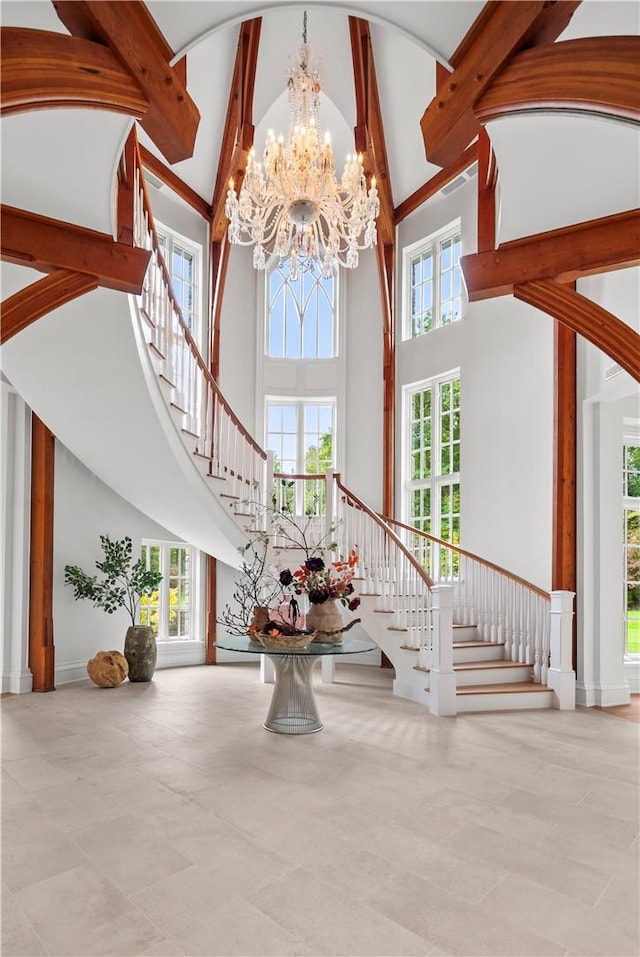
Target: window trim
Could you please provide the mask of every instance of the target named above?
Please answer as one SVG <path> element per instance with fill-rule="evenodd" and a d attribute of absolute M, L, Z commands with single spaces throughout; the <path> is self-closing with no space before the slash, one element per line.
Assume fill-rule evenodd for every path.
<path fill-rule="evenodd" d="M 458 319 L 444 325 L 441 321 L 440 282 L 440 248 L 442 243 L 459 235 L 462 243 L 462 220 L 458 218 L 435 232 L 403 248 L 402 269 L 402 341 L 414 341 L 441 329 L 448 328 L 464 319 L 465 306 L 464 283 L 461 288 L 461 297 L 460 315 Z M 430 331 L 413 336 L 411 306 L 411 266 L 412 260 L 428 251 L 432 252 L 434 264 L 433 295 L 433 323 Z"/>
<path fill-rule="evenodd" d="M 159 586 L 159 615 L 158 632 L 156 639 L 159 648 L 167 649 L 171 647 L 182 648 L 189 644 L 203 645 L 204 641 L 201 626 L 201 557 L 199 551 L 193 546 L 183 541 L 151 539 L 144 538 L 141 542 L 141 554 L 144 547 L 160 547 L 160 566 L 163 576 Z M 169 582 L 170 548 L 186 549 L 189 554 L 190 582 L 190 600 L 189 604 L 190 620 L 189 634 L 184 636 L 172 636 L 168 634 L 168 613 L 170 606 Z"/>
<path fill-rule="evenodd" d="M 429 534 L 440 539 L 442 515 L 441 506 L 442 486 L 447 485 L 458 485 L 460 490 L 460 499 L 462 503 L 462 470 L 445 474 L 441 473 L 440 416 L 439 399 L 441 386 L 459 380 L 460 384 L 461 435 L 460 440 L 460 466 L 462 455 L 462 378 L 460 368 L 455 368 L 444 373 L 403 386 L 402 394 L 401 465 L 401 511 L 402 521 L 407 525 L 412 526 L 412 497 L 415 490 L 427 487 L 431 488 L 431 517 L 435 515 L 438 520 L 437 529 L 431 520 Z M 432 476 L 428 479 L 412 479 L 411 444 L 412 399 L 414 394 L 432 389 L 432 418 L 431 436 Z M 460 541 L 462 539 L 462 507 L 459 514 Z M 439 559 L 434 552 L 434 567 L 440 567 Z M 435 462 L 437 470 L 433 468 Z M 433 414 L 434 407 L 437 411 Z"/>
<path fill-rule="evenodd" d="M 332 443 L 333 461 L 333 467 L 336 468 L 337 458 L 337 414 L 338 404 L 336 396 L 276 396 L 268 394 L 264 396 L 263 437 L 263 444 L 268 445 L 268 415 L 269 405 L 296 405 L 296 439 L 297 445 L 296 468 L 293 474 L 304 474 L 304 463 L 301 459 L 301 453 L 303 446 L 299 439 L 304 438 L 304 407 L 308 405 L 319 405 L 330 406 L 333 410 L 333 439 Z"/>
<path fill-rule="evenodd" d="M 193 327 L 190 331 L 198 347 L 202 353 L 203 321 L 203 297 L 204 293 L 203 280 L 204 273 L 202 267 L 203 249 L 200 244 L 163 223 L 156 221 L 156 230 L 158 237 L 169 243 L 170 249 L 172 251 L 174 243 L 193 256 L 194 268 L 194 296 Z M 172 280 L 173 278 L 170 259 L 167 263 L 165 256 L 167 269 Z"/>

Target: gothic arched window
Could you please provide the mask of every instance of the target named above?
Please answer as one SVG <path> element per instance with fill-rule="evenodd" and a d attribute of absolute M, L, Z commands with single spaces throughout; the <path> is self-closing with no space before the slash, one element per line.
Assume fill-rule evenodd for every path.
<path fill-rule="evenodd" d="M 268 356 L 274 358 L 300 359 L 331 358 L 336 355 L 336 280 L 334 276 L 323 277 L 316 263 L 310 263 L 304 268 L 298 268 L 296 275 L 291 274 L 291 263 L 288 259 L 274 266 L 269 275 L 267 286 L 267 332 L 266 351 Z"/>

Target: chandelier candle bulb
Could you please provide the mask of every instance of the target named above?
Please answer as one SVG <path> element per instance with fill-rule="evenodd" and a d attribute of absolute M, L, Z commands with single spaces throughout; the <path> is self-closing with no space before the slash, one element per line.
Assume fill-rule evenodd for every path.
<path fill-rule="evenodd" d="M 358 261 L 358 250 L 372 247 L 378 242 L 375 221 L 379 213 L 379 201 L 374 178 L 367 193 L 362 154 L 348 154 L 341 181 L 337 183 L 330 133 L 325 131 L 321 146 L 318 131 L 319 96 L 321 88 L 317 72 L 309 67 L 310 53 L 306 43 L 306 11 L 304 15 L 303 42 L 296 64 L 289 72 L 288 89 L 290 116 L 290 132 L 287 139 L 269 129 L 262 164 L 256 162 L 254 147 L 249 153 L 245 176 L 238 195 L 231 179 L 225 209 L 229 224 L 228 235 L 230 243 L 254 246 L 253 260 L 255 268 L 264 269 L 272 253 L 282 260 L 291 256 L 292 277 L 297 269 L 317 261 L 324 276 L 330 275 L 338 266 L 356 268 Z"/>

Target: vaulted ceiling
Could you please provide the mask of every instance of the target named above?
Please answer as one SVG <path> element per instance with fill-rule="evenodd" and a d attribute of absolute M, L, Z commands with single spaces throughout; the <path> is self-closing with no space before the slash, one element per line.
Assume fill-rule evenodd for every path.
<path fill-rule="evenodd" d="M 320 115 L 322 124 L 331 131 L 338 168 L 353 146 L 356 106 L 348 17 L 356 15 L 369 21 L 386 144 L 393 202 L 397 206 L 439 170 L 426 159 L 420 119 L 435 93 L 436 60 L 445 65 L 485 4 L 480 0 L 444 0 L 326 3 L 316 0 L 307 3 L 203 2 L 196 0 L 149 0 L 147 6 L 178 60 L 187 53 L 187 89 L 201 116 L 192 157 L 172 165 L 172 169 L 207 202 L 211 202 L 217 171 L 240 23 L 259 15 L 262 19 L 253 108 L 256 148 L 260 154 L 268 128 L 286 131 L 288 121 L 285 88 L 288 59 L 300 46 L 303 10 L 308 9 L 308 39 L 318 59 L 324 94 Z M 501 241 L 632 207 L 636 196 L 640 151 L 638 127 L 585 114 L 538 112 L 495 119 L 487 126 L 498 158 L 503 202 L 497 239 Z M 2 119 L 2 191 L 4 203 L 107 232 L 114 231 L 113 187 L 118 159 L 131 121 L 120 113 L 58 108 L 14 115 Z M 638 33 L 638 3 L 583 0 L 561 38 Z M 51 2 L 4 0 L 0 9 L 3 24 L 68 33 Z M 156 144 L 141 130 L 140 141 L 166 163 Z"/>

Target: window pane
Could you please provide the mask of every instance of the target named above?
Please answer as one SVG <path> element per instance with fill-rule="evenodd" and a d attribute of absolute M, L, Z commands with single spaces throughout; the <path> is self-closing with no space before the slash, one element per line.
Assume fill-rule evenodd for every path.
<path fill-rule="evenodd" d="M 323 277 L 316 262 L 300 270 L 295 280 L 291 278 L 290 260 L 286 259 L 272 271 L 269 278 L 269 301 L 267 321 L 268 335 L 268 355 L 290 358 L 326 358 L 334 355 L 335 293 L 335 276 Z"/>

